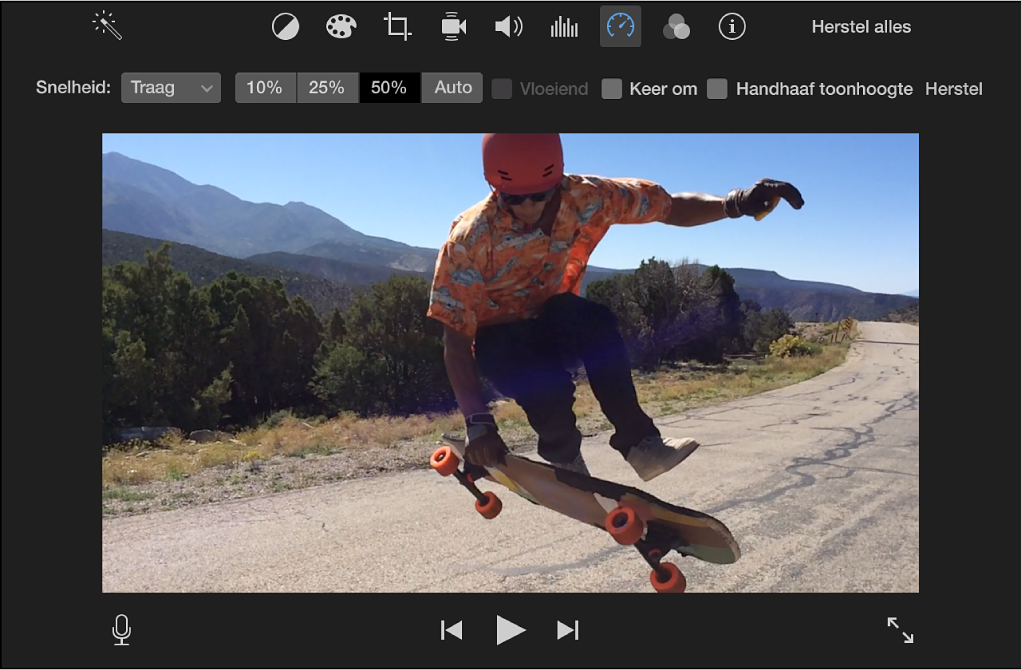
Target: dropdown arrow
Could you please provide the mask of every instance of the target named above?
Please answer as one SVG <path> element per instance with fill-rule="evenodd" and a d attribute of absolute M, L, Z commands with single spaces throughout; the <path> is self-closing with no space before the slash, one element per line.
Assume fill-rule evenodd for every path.
<path fill-rule="evenodd" d="M 204 91 L 208 93 L 209 92 L 213 89 L 213 85 L 205 86 L 207 85 L 203 85 L 201 86 Z"/>

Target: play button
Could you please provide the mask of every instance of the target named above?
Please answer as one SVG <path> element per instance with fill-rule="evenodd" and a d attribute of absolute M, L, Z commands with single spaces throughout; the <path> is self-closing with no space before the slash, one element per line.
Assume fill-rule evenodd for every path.
<path fill-rule="evenodd" d="M 497 615 L 497 646 L 508 640 L 524 632 L 525 629 Z"/>

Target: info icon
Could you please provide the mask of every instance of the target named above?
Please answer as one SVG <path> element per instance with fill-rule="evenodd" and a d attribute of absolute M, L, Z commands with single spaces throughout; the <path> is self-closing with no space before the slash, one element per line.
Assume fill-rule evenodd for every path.
<path fill-rule="evenodd" d="M 633 5 L 614 6 L 600 6 L 600 47 L 641 47 L 641 7 Z"/>
<path fill-rule="evenodd" d="M 725 39 L 733 41 L 741 38 L 744 34 L 746 29 L 746 25 L 742 16 L 736 13 L 728 13 L 721 18 L 719 24 L 719 32 Z"/>

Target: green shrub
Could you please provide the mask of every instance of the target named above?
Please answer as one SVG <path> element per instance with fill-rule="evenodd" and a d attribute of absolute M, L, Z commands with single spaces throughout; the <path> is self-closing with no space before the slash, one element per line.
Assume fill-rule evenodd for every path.
<path fill-rule="evenodd" d="M 642 262 L 636 272 L 619 274 L 588 284 L 586 297 L 609 308 L 616 320 L 633 366 L 651 370 L 665 361 L 696 360 L 707 363 L 722 363 L 724 353 L 732 353 L 741 336 L 742 315 L 739 297 L 734 288 L 734 278 L 717 266 L 702 270 L 701 266 L 684 261 L 676 265 L 653 258 Z"/>
<path fill-rule="evenodd" d="M 282 425 L 285 421 L 294 417 L 293 413 L 288 409 L 275 411 L 267 417 L 263 423 L 263 428 L 276 428 Z"/>
<path fill-rule="evenodd" d="M 818 345 L 807 341 L 796 335 L 786 334 L 771 343 L 769 348 L 770 356 L 777 358 L 788 358 L 800 356 L 810 356 L 819 353 L 822 348 Z"/>

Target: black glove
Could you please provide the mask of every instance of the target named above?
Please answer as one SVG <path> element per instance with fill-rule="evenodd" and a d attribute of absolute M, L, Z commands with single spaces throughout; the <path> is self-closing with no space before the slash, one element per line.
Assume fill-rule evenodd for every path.
<path fill-rule="evenodd" d="M 731 218 L 737 218 L 743 216 L 752 216 L 760 220 L 774 208 L 781 198 L 787 201 L 795 210 L 799 210 L 804 205 L 804 201 L 799 191 L 790 183 L 769 179 L 761 179 L 752 187 L 745 189 L 734 189 L 729 192 L 726 198 L 725 209 L 727 216 Z"/>
<path fill-rule="evenodd" d="M 507 464 L 504 455 L 508 449 L 498 432 L 495 420 L 490 414 L 473 414 L 466 420 L 467 433 L 465 453 L 465 459 L 470 463 L 482 466 L 494 466 L 498 464 Z"/>

